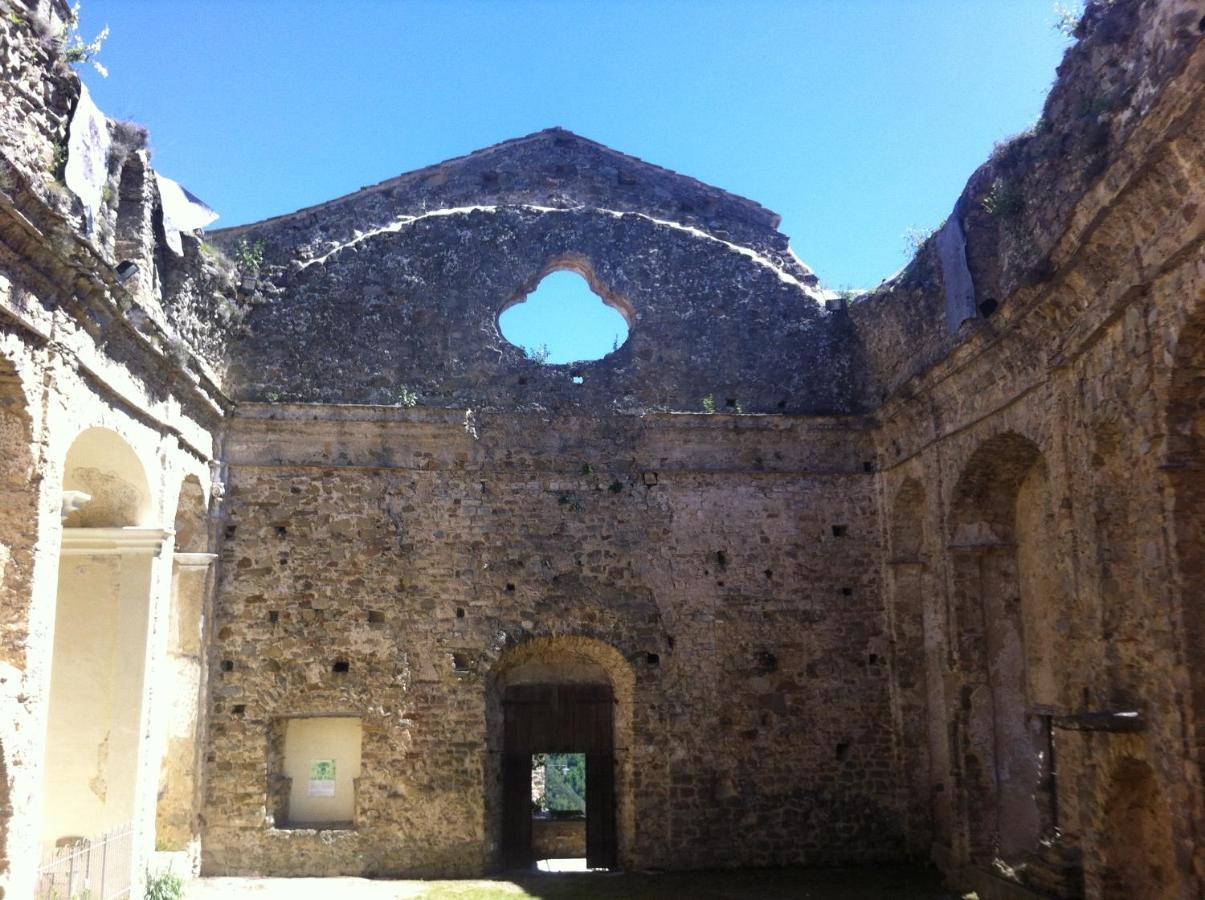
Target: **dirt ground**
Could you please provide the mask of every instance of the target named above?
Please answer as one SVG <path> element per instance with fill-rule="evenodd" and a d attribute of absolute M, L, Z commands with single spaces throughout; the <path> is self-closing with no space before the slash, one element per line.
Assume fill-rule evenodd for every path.
<path fill-rule="evenodd" d="M 764 900 L 957 900 L 958 894 L 942 887 L 940 878 L 929 872 L 886 866 L 873 869 L 792 869 L 732 870 L 659 874 L 643 873 L 527 874 L 492 879 L 433 881 L 403 880 L 396 881 L 355 878 L 207 878 L 188 883 L 185 900 L 217 900 L 223 898 L 254 900 L 411 900 L 525 900 Z"/>

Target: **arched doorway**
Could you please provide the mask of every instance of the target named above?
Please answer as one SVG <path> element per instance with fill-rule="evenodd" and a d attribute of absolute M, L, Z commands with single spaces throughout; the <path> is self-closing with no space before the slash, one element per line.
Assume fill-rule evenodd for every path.
<path fill-rule="evenodd" d="M 552 845 L 580 847 L 585 868 L 616 869 L 625 857 L 631 817 L 629 759 L 633 676 L 626 662 L 612 647 L 589 639 L 568 637 L 535 639 L 508 651 L 495 667 L 490 683 L 487 712 L 495 793 L 490 804 L 498 863 L 505 868 L 528 868 L 550 845 L 540 837 L 546 826 L 533 805 L 533 760 L 547 754 L 583 755 L 585 771 L 584 814 L 577 839 L 561 832 Z"/>
<path fill-rule="evenodd" d="M 1051 764 L 1053 741 L 1049 715 L 1040 714 L 1059 701 L 1054 659 L 1055 621 L 1061 607 L 1052 550 L 1055 540 L 1045 461 L 1032 441 L 1009 431 L 989 439 L 971 455 L 955 487 L 950 522 L 957 662 L 963 674 L 964 713 L 960 724 L 965 789 L 963 798 L 971 856 L 985 862 L 996 856 L 1013 861 L 1038 851 L 1040 838 L 1056 824 Z"/>
<path fill-rule="evenodd" d="M 159 552 L 165 532 L 149 527 L 153 513 L 152 496 L 143 466 L 132 448 L 114 431 L 92 427 L 78 436 L 67 453 L 63 476 L 63 538 L 56 603 L 45 763 L 41 839 L 45 848 L 64 847 L 130 826 L 136 815 L 140 756 L 144 748 L 144 676 L 147 656 L 153 557 Z"/>

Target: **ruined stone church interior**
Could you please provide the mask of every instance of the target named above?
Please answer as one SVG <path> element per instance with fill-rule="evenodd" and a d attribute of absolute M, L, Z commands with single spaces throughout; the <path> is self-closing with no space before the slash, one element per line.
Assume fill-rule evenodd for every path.
<path fill-rule="evenodd" d="M 829 291 L 789 247 L 777 215 L 757 203 L 556 127 L 515 138 L 287 215 L 231 229 L 201 230 L 204 207 L 151 167 L 145 130 L 104 117 L 52 36 L 72 14 L 65 0 L 0 0 L 0 645 L 0 897 L 125 897 L 163 864 L 199 876 L 479 877 L 559 856 L 622 872 L 778 867 L 932 866 L 952 889 L 990 900 L 1033 897 L 1192 900 L 1205 896 L 1205 65 L 1203 0 L 1096 0 L 1088 5 L 1036 126 L 985 160 L 901 273 L 866 292 Z M 534 357 L 503 337 L 498 319 L 556 273 L 570 273 L 622 318 L 627 337 L 596 360 L 561 364 Z"/>

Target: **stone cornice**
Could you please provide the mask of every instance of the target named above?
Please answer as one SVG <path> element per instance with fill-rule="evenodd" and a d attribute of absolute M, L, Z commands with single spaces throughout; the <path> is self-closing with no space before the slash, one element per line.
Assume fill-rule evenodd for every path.
<path fill-rule="evenodd" d="M 154 528 L 124 527 L 97 527 L 93 528 L 63 528 L 62 556 L 142 555 L 159 556 L 165 541 L 174 531 Z"/>

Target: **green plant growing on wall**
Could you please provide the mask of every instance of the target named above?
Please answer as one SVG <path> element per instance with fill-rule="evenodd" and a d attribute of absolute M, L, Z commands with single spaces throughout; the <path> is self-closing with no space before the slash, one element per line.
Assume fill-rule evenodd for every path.
<path fill-rule="evenodd" d="M 56 178 L 61 179 L 64 174 L 68 157 L 68 148 L 66 143 L 55 144 L 54 152 L 50 164 L 50 174 Z"/>
<path fill-rule="evenodd" d="M 542 365 L 546 364 L 551 354 L 551 352 L 547 344 L 543 344 L 538 347 L 523 347 L 526 358 Z"/>
<path fill-rule="evenodd" d="M 153 875 L 148 871 L 146 879 L 146 887 L 143 900 L 179 900 L 183 895 L 183 883 L 181 878 L 173 872 L 169 871 Z"/>
<path fill-rule="evenodd" d="M 1011 218 L 1017 216 L 1024 207 L 1024 200 L 1019 190 L 1012 184 L 1004 178 L 998 177 L 993 181 L 991 189 L 981 202 L 982 208 L 990 215 L 1002 218 Z"/>
<path fill-rule="evenodd" d="M 253 243 L 249 243 L 244 239 L 239 242 L 235 252 L 235 263 L 241 273 L 250 274 L 257 272 L 262 264 L 265 252 L 265 244 L 263 240 L 258 240 Z"/>
<path fill-rule="evenodd" d="M 71 64 L 89 63 L 102 77 L 108 77 L 108 70 L 97 58 L 110 32 L 108 24 L 90 41 L 85 41 L 79 30 L 80 3 L 78 1 L 69 11 L 66 23 L 66 32 L 63 38 L 63 54 L 66 61 Z"/>
<path fill-rule="evenodd" d="M 716 411 L 716 402 L 713 394 L 709 394 L 702 398 L 703 411 L 708 414 L 714 414 Z"/>
<path fill-rule="evenodd" d="M 403 385 L 399 387 L 397 394 L 397 405 L 406 408 L 414 408 L 418 403 L 418 394 L 407 386 Z"/>
<path fill-rule="evenodd" d="M 934 235 L 937 229 L 924 229 L 913 226 L 906 229 L 902 236 L 909 255 L 915 256 L 929 239 Z"/>
<path fill-rule="evenodd" d="M 1057 1 L 1054 5 L 1055 18 L 1052 27 L 1067 38 L 1073 38 L 1084 11 L 1082 5 L 1073 7 Z"/>

